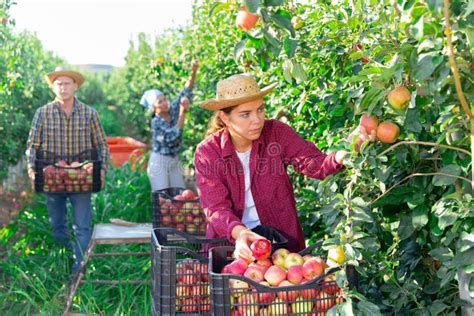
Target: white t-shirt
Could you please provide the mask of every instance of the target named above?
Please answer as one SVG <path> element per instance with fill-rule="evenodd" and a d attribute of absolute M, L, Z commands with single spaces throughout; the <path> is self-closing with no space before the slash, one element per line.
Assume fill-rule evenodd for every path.
<path fill-rule="evenodd" d="M 236 151 L 237 154 L 243 166 L 244 171 L 245 187 L 245 197 L 244 202 L 245 206 L 242 219 L 242 223 L 248 228 L 252 229 L 261 224 L 258 215 L 255 205 L 251 190 L 250 179 L 250 170 L 249 166 L 251 149 L 247 151 L 242 153 Z"/>

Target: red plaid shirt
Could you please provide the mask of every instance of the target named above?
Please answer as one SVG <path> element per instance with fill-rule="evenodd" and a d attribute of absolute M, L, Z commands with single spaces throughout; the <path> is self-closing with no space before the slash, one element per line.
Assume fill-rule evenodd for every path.
<path fill-rule="evenodd" d="M 322 179 L 331 174 L 343 169 L 343 165 L 339 164 L 335 161 L 335 153 L 327 155 L 318 150 L 314 144 L 303 139 L 288 125 L 276 120 L 266 120 L 261 136 L 252 144 L 250 163 L 251 190 L 261 225 L 270 226 L 278 230 L 289 240 L 288 249 L 292 251 L 304 250 L 305 244 L 303 232 L 297 216 L 296 207 L 292 184 L 287 173 L 287 168 L 290 163 L 296 171 L 312 178 Z M 242 225 L 241 221 L 244 209 L 245 188 L 243 167 L 236 153 L 227 128 L 208 137 L 198 145 L 194 158 L 196 174 L 196 183 L 200 199 L 209 223 L 206 236 L 210 238 L 215 237 L 226 237 L 233 242 L 231 231 L 237 225 Z"/>

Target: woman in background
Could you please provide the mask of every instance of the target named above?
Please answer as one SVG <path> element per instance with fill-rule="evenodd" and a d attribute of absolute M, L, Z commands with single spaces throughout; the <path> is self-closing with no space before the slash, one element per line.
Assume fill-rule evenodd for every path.
<path fill-rule="evenodd" d="M 156 89 L 147 90 L 143 95 L 140 102 L 141 105 L 151 110 L 152 119 L 151 122 L 151 137 L 152 149 L 147 168 L 147 172 L 151 185 L 153 191 L 159 190 L 171 187 L 184 187 L 183 174 L 179 164 L 178 155 L 182 140 L 182 133 L 186 114 L 189 108 L 190 101 L 192 98 L 192 92 L 198 67 L 198 63 L 194 60 L 191 64 L 191 73 L 186 83 L 184 88 L 174 100 L 169 104 L 166 96 L 160 90 Z"/>

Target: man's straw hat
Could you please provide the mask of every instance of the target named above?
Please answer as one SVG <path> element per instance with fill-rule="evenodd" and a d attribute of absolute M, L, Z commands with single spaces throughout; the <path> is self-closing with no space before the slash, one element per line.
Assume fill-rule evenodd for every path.
<path fill-rule="evenodd" d="M 206 100 L 202 103 L 201 107 L 205 109 L 214 111 L 248 102 L 262 97 L 272 91 L 276 85 L 276 83 L 267 86 L 262 89 L 258 86 L 258 84 L 252 75 L 246 74 L 238 74 L 229 77 L 223 80 L 218 81 L 216 88 L 216 98 Z"/>
<path fill-rule="evenodd" d="M 54 82 L 58 77 L 65 76 L 70 78 L 74 80 L 78 87 L 79 88 L 82 84 L 84 81 L 84 77 L 79 72 L 68 70 L 62 69 L 61 67 L 57 67 L 54 71 L 49 73 L 45 75 L 45 78 L 48 84 L 52 87 Z"/>

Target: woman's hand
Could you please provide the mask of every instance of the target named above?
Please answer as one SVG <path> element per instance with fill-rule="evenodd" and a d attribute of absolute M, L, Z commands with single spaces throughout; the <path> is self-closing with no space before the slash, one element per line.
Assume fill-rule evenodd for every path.
<path fill-rule="evenodd" d="M 354 137 L 358 137 L 357 138 L 355 142 L 355 151 L 358 152 L 360 151 L 360 148 L 364 142 L 368 140 L 372 142 L 376 141 L 377 137 L 376 136 L 376 132 L 374 129 L 369 135 L 366 130 L 363 126 L 359 125 L 355 130 L 351 132 L 347 139 L 348 142 L 352 144 Z"/>
<path fill-rule="evenodd" d="M 344 158 L 346 157 L 347 153 L 348 152 L 344 150 L 340 150 L 336 152 L 335 158 L 336 162 L 340 164 L 344 164 Z"/>
<path fill-rule="evenodd" d="M 249 246 L 253 241 L 260 239 L 265 239 L 265 238 L 256 233 L 249 229 L 245 228 L 240 231 L 238 238 L 236 238 L 234 254 L 234 258 L 242 258 L 248 262 L 256 260 L 255 259 Z"/>
<path fill-rule="evenodd" d="M 188 98 L 185 96 L 180 99 L 180 112 L 184 114 L 185 113 L 188 111 L 190 102 Z"/>
<path fill-rule="evenodd" d="M 199 65 L 197 60 L 193 60 L 191 63 L 191 69 L 192 73 L 196 73 L 198 69 Z"/>

